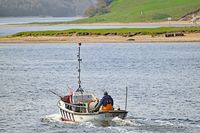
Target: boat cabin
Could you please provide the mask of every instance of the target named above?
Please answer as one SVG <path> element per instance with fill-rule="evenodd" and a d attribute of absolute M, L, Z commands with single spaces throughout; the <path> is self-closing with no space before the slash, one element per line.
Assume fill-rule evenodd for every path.
<path fill-rule="evenodd" d="M 74 92 L 72 98 L 72 102 L 73 104 L 88 103 L 96 101 L 97 99 L 93 94 L 85 93 L 78 92 Z"/>
<path fill-rule="evenodd" d="M 65 102 L 65 108 L 76 112 L 86 113 L 91 111 L 95 109 L 95 107 L 98 103 L 98 98 L 92 94 L 90 93 L 72 92 L 74 93 L 71 95 L 64 96 L 62 101 Z"/>

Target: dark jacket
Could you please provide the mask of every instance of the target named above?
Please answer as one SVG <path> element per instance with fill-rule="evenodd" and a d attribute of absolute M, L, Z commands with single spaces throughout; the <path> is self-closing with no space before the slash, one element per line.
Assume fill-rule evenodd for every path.
<path fill-rule="evenodd" d="M 113 107 L 114 102 L 113 104 L 113 100 L 111 96 L 109 95 L 105 95 L 100 101 L 99 106 L 98 104 L 99 107 L 103 105 L 104 106 L 106 106 L 108 104 L 112 104 Z"/>

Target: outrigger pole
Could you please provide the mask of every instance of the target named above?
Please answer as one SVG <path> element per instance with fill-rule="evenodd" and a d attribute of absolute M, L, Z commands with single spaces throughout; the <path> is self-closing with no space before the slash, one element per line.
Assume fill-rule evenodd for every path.
<path fill-rule="evenodd" d="M 55 92 L 51 90 L 49 90 L 50 92 L 59 97 L 62 99 L 63 99 L 63 97 L 59 95 Z"/>
<path fill-rule="evenodd" d="M 81 43 L 79 43 L 78 54 L 78 56 L 77 54 L 79 64 L 78 67 L 78 74 L 79 72 L 78 77 L 78 90 L 77 88 L 76 92 L 81 92 L 81 93 L 85 91 L 81 88 L 81 82 L 80 75 L 81 69 L 80 68 L 80 64 L 82 60 L 80 57 L 80 51 Z"/>

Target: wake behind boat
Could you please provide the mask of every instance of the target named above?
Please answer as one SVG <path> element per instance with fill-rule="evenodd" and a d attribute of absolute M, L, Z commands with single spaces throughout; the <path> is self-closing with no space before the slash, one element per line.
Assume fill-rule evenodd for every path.
<path fill-rule="evenodd" d="M 82 59 L 80 57 L 80 51 L 81 43 L 79 43 L 78 60 L 79 64 L 78 71 L 79 76 L 78 77 L 78 89 L 70 94 L 62 97 L 60 96 L 59 95 L 60 99 L 57 104 L 61 114 L 61 119 L 64 121 L 80 122 L 95 121 L 110 121 L 114 118 L 117 117 L 123 119 L 126 117 L 128 112 L 126 110 L 126 106 L 124 111 L 119 108 L 114 108 L 114 107 L 106 109 L 106 105 L 104 109 L 101 108 L 97 110 L 97 107 L 99 103 L 99 99 L 95 96 L 95 94 L 87 92 L 84 91 L 81 86 L 80 74 L 81 70 L 80 68 Z M 55 92 L 51 91 L 53 93 L 57 95 Z"/>

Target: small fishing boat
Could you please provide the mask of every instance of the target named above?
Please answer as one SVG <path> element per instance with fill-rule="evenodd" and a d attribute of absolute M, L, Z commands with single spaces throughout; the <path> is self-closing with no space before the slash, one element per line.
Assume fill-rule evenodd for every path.
<path fill-rule="evenodd" d="M 82 89 L 81 85 L 81 81 L 80 74 L 81 70 L 80 68 L 82 59 L 80 57 L 80 51 L 81 43 L 79 43 L 78 52 L 78 56 L 77 54 L 78 60 L 78 64 L 79 62 L 78 69 L 78 89 L 70 94 L 65 96 L 60 96 L 58 95 L 60 98 L 60 99 L 57 104 L 57 105 L 61 114 L 61 119 L 64 121 L 78 122 L 97 121 L 110 121 L 114 118 L 117 117 L 123 119 L 126 117 L 128 112 L 127 113 L 126 108 L 125 106 L 125 110 L 121 110 L 118 106 L 118 108 L 113 108 L 112 110 L 102 111 L 101 110 L 95 111 L 96 105 L 98 104 L 99 100 L 93 93 L 86 92 Z M 55 92 L 51 91 L 53 93 L 57 95 L 57 94 Z M 127 97 L 126 99 L 126 104 L 127 102 Z"/>

